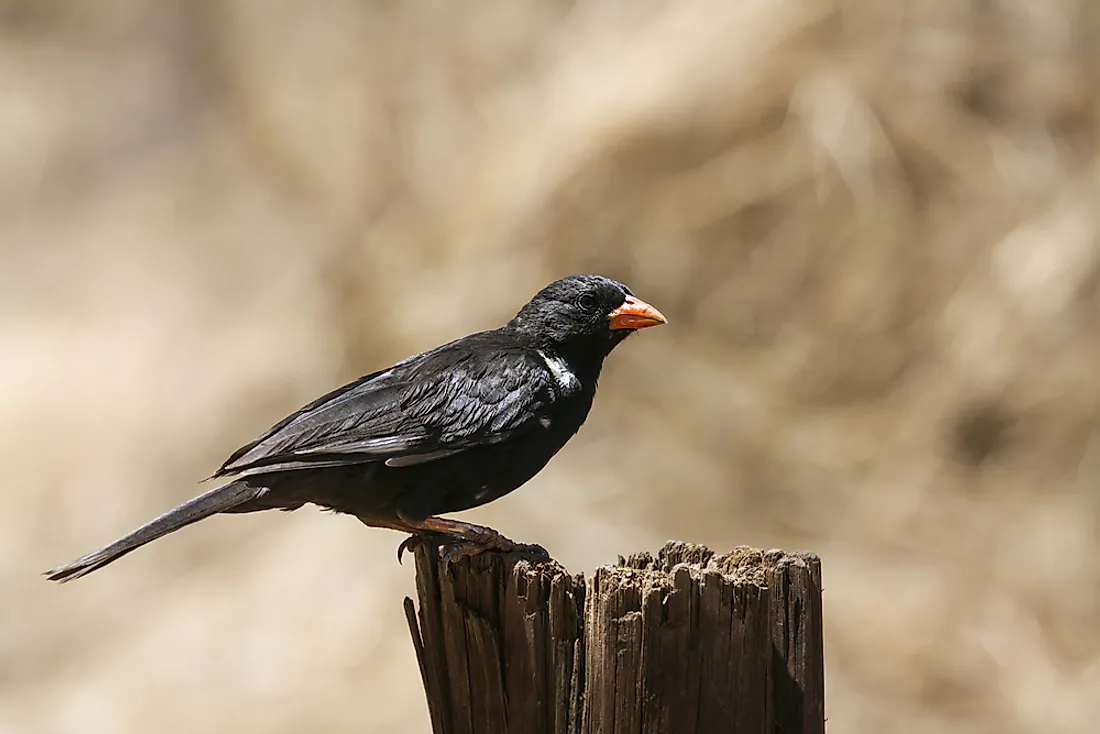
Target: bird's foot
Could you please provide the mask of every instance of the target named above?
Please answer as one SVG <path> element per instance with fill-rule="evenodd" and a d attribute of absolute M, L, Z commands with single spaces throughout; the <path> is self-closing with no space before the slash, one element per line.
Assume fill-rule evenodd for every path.
<path fill-rule="evenodd" d="M 525 556 L 536 562 L 549 561 L 551 557 L 544 547 L 537 544 L 518 543 L 489 528 L 485 528 L 474 534 L 462 536 L 431 532 L 411 535 L 402 542 L 398 549 L 398 559 L 400 564 L 403 553 L 407 550 L 412 552 L 422 543 L 428 542 L 438 547 L 442 562 L 446 565 L 465 557 L 473 556 L 488 551 L 494 551 Z"/>
<path fill-rule="evenodd" d="M 440 546 L 442 562 L 446 565 L 465 557 L 473 556 L 485 552 L 494 551 L 525 556 L 536 562 L 550 561 L 550 554 L 541 545 L 518 543 L 494 531 L 490 534 L 486 534 L 476 539 L 465 538 L 452 536 L 444 539 Z"/>
<path fill-rule="evenodd" d="M 550 561 L 550 554 L 541 545 L 519 543 L 490 528 L 475 526 L 476 530 L 468 531 L 465 536 L 446 539 L 442 547 L 444 564 L 448 564 L 458 559 L 488 551 L 496 551 L 527 556 L 536 561 Z"/>

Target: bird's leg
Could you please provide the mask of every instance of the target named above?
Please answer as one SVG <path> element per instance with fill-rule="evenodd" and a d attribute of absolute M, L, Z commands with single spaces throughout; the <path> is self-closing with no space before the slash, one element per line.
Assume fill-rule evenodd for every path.
<path fill-rule="evenodd" d="M 414 551 L 419 544 L 428 541 L 433 542 L 444 550 L 444 562 L 449 563 L 460 558 L 491 550 L 528 555 L 540 561 L 550 560 L 548 552 L 541 545 L 517 543 L 488 527 L 444 518 L 430 517 L 421 521 L 364 516 L 356 516 L 366 526 L 391 529 L 410 534 L 397 548 L 397 558 L 401 564 L 404 551 Z"/>
<path fill-rule="evenodd" d="M 540 560 L 549 560 L 550 556 L 544 548 L 536 544 L 524 544 L 513 541 L 491 528 L 461 521 L 435 517 L 429 517 L 423 520 L 415 521 L 402 518 L 408 525 L 420 534 L 440 536 L 441 544 L 445 551 L 444 562 L 448 563 L 459 558 L 491 550 L 529 555 Z M 402 546 L 407 547 L 408 539 Z M 422 539 L 418 538 L 414 544 Z"/>

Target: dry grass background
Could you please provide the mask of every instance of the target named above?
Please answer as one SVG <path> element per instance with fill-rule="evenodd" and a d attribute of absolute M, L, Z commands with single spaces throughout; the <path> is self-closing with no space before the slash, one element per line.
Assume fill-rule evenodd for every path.
<path fill-rule="evenodd" d="M 1087 732 L 1100 716 L 1100 153 L 1100 7 L 1089 0 L 543 2 L 186 2 L 0 1 L 0 447 L 4 512 L 0 516 L 0 732 L 427 732 L 427 717 L 399 606 L 412 574 L 392 560 L 399 536 L 315 512 L 210 519 L 81 582 L 56 589 L 36 574 L 111 539 L 185 498 L 226 454 L 291 409 L 340 382 L 446 339 L 502 322 L 543 283 L 569 272 L 594 271 L 621 278 L 670 316 L 670 326 L 636 337 L 609 361 L 593 417 L 577 439 L 531 484 L 502 501 L 463 516 L 545 545 L 576 571 L 670 539 L 815 549 L 825 561 L 829 728 L 835 732 Z"/>

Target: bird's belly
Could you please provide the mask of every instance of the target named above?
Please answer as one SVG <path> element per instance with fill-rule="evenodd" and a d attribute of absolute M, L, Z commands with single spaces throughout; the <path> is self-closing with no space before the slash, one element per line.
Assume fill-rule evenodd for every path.
<path fill-rule="evenodd" d="M 439 461 L 392 471 L 407 473 L 406 476 L 394 477 L 408 488 L 397 497 L 396 508 L 405 516 L 422 517 L 460 511 L 487 504 L 520 487 L 538 473 L 562 446 L 564 441 L 547 442 L 545 435 L 541 441 L 515 441 L 473 449 Z"/>
<path fill-rule="evenodd" d="M 473 448 L 446 458 L 408 466 L 390 467 L 378 462 L 302 471 L 274 473 L 265 477 L 274 492 L 269 496 L 274 506 L 292 507 L 310 502 L 337 512 L 380 519 L 423 519 L 430 516 L 460 511 L 487 504 L 518 488 L 536 475 L 575 433 L 570 426 L 553 426 L 502 443 Z"/>

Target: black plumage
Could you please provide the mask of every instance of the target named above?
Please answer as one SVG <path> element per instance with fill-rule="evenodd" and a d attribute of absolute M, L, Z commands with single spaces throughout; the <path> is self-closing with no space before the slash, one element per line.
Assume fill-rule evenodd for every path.
<path fill-rule="evenodd" d="M 546 286 L 502 328 L 467 336 L 365 376 L 313 401 L 232 454 L 213 476 L 236 478 L 175 508 L 114 543 L 47 573 L 51 580 L 64 581 L 83 576 L 157 538 L 216 513 L 238 513 L 272 509 L 293 510 L 307 503 L 356 516 L 367 525 L 401 530 L 417 538 L 427 535 L 446 536 L 461 554 L 485 548 L 523 549 L 491 529 L 437 516 L 489 503 L 522 485 L 542 469 L 583 424 L 591 407 L 604 357 L 636 329 L 666 322 L 663 316 L 620 283 L 600 276 L 570 276 Z"/>

